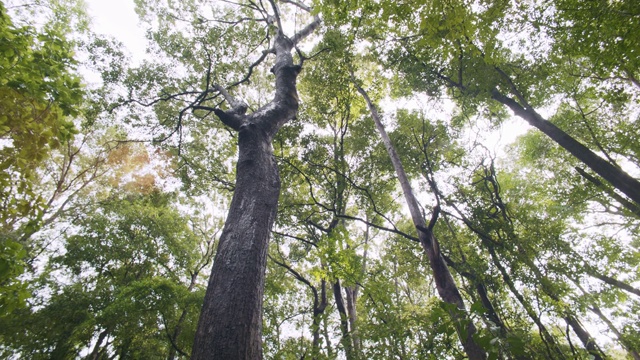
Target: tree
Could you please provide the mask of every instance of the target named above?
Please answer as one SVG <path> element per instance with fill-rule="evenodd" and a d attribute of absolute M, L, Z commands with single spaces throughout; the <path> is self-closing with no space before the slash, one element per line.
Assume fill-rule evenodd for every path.
<path fill-rule="evenodd" d="M 574 12 L 570 1 L 556 3 L 558 11 L 550 16 L 543 14 L 547 6 L 512 6 L 507 2 L 497 2 L 489 6 L 474 9 L 471 3 L 437 1 L 430 5 L 416 3 L 409 5 L 385 2 L 367 9 L 370 13 L 393 21 L 388 29 L 400 38 L 394 46 L 382 51 L 390 66 L 406 74 L 406 83 L 415 90 L 440 91 L 441 87 L 447 88 L 469 111 L 490 100 L 498 102 L 539 130 L 578 159 L 585 165 L 637 204 L 640 200 L 640 182 L 610 158 L 604 159 L 581 141 L 539 114 L 538 108 L 554 94 L 561 96 L 584 93 L 595 90 L 604 103 L 620 103 L 621 97 L 614 95 L 631 90 L 615 82 L 621 79 L 631 81 L 635 78 L 628 71 L 624 77 L 618 74 L 625 71 L 616 59 L 634 57 L 638 44 L 616 30 L 587 36 L 583 46 L 574 34 L 580 31 L 591 34 L 594 24 L 590 24 L 584 14 L 590 12 L 603 14 L 604 22 L 613 21 L 611 17 L 619 16 L 616 21 L 625 22 L 637 9 L 628 2 L 605 6 L 594 4 L 587 6 L 578 5 Z M 514 33 L 522 30 L 530 31 L 529 38 L 537 38 L 520 51 L 495 37 L 497 32 Z M 592 49 L 601 45 L 608 48 L 606 54 L 596 58 Z M 542 39 L 550 39 L 554 51 L 543 51 Z M 595 66 L 608 74 L 594 77 L 588 71 Z M 631 21 L 630 28 L 619 31 L 635 31 L 637 24 Z M 628 46 L 620 46 L 620 37 L 629 42 Z M 344 16 L 348 16 L 350 9 L 342 10 Z M 407 36 L 403 29 L 408 29 L 412 36 Z M 363 24 L 369 28 L 380 24 Z M 608 84 L 612 84 L 614 90 L 607 90 Z M 372 29 L 374 39 L 378 29 Z"/>
<path fill-rule="evenodd" d="M 66 237 L 64 254 L 52 257 L 44 273 L 38 279 L 38 294 L 30 300 L 41 306 L 21 310 L 4 320 L 1 335 L 5 356 L 18 355 L 33 358 L 75 358 L 86 352 L 91 359 L 117 357 L 186 357 L 189 353 L 204 289 L 199 283 L 202 270 L 210 261 L 216 228 L 207 229 L 207 233 L 195 235 L 202 219 L 188 219 L 177 211 L 173 194 L 160 193 L 157 189 L 145 193 L 125 191 L 123 195 L 112 195 L 101 201 L 100 205 L 74 220 L 80 231 Z M 66 278 L 65 283 L 57 282 L 58 278 Z"/>
<path fill-rule="evenodd" d="M 272 150 L 272 141 L 279 129 L 296 115 L 298 107 L 298 97 L 296 89 L 296 79 L 302 66 L 294 64 L 291 52 L 296 45 L 318 27 L 320 22 L 319 17 L 290 38 L 285 35 L 277 6 L 272 2 L 275 19 L 277 23 L 273 49 L 264 50 L 263 58 L 270 52 L 275 53 L 275 62 L 272 71 L 275 76 L 275 94 L 273 100 L 250 114 L 246 114 L 248 105 L 235 99 L 225 89 L 218 85 L 217 89 L 229 104 L 231 109 L 225 111 L 201 105 L 194 106 L 194 109 L 213 111 L 223 123 L 238 133 L 238 156 L 235 189 L 214 262 L 194 343 L 193 359 L 217 358 L 226 359 L 262 359 L 261 329 L 262 325 L 262 301 L 268 242 L 271 229 L 275 220 L 280 189 L 280 181 Z"/>
<path fill-rule="evenodd" d="M 63 33 L 54 29 L 39 31 L 30 26 L 15 26 L 8 14 L 4 4 L 0 1 L 0 51 L 3 55 L 0 61 L 0 109 L 0 138 L 3 144 L 0 150 L 0 260 L 0 317 L 10 313 L 15 307 L 24 305 L 27 294 L 22 283 L 16 280 L 24 271 L 23 259 L 26 255 L 24 244 L 20 242 L 21 232 L 33 233 L 38 227 L 46 204 L 34 190 L 37 169 L 50 155 L 52 151 L 71 140 L 76 130 L 69 116 L 77 115 L 83 94 L 79 79 L 74 73 L 73 44 L 65 39 Z"/>
<path fill-rule="evenodd" d="M 44 204 L 36 215 L 14 214 L 11 235 L 28 239 L 28 271 L 21 278 L 32 293 L 24 308 L 0 318 L 1 356 L 114 358 L 143 357 L 347 359 L 432 358 L 544 359 L 616 357 L 622 351 L 638 354 L 638 203 L 535 127 L 507 148 L 491 148 L 497 127 L 513 125 L 510 104 L 526 116 L 538 114 L 605 162 L 632 175 L 638 172 L 638 153 L 636 41 L 629 35 L 637 28 L 635 4 L 558 0 L 526 2 L 413 1 L 314 1 L 314 11 L 305 2 L 239 0 L 219 2 L 139 0 L 136 8 L 147 28 L 149 57 L 133 68 L 115 42 L 91 35 L 88 39 L 63 24 L 38 26 L 41 12 L 19 11 L 21 20 L 45 32 L 55 28 L 69 38 L 82 38 L 89 55 L 83 58 L 103 76 L 103 87 L 89 90 L 75 138 L 47 148 L 28 183 L 33 198 Z M 207 295 L 204 273 L 212 265 Z M 224 226 L 216 217 L 228 211 Z M 34 217 L 38 226 L 26 229 Z"/>

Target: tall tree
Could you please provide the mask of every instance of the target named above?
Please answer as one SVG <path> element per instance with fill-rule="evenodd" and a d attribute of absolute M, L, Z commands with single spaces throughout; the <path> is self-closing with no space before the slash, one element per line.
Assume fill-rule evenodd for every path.
<path fill-rule="evenodd" d="M 393 2 L 384 2 L 369 7 L 370 16 L 390 20 L 388 29 L 396 40 L 394 46 L 384 47 L 379 51 L 389 66 L 402 72 L 407 76 L 401 81 L 415 90 L 437 93 L 443 88 L 449 90 L 469 115 L 480 104 L 496 101 L 543 133 L 635 203 L 640 204 L 640 182 L 610 157 L 600 155 L 603 149 L 581 139 L 585 134 L 573 134 L 569 126 L 562 128 L 540 114 L 540 108 L 554 96 L 563 97 L 595 91 L 600 101 L 628 107 L 627 114 L 633 116 L 633 108 L 628 101 L 629 96 L 620 93 L 633 93 L 638 91 L 620 84 L 620 80 L 633 82 L 634 69 L 616 59 L 637 57 L 633 53 L 638 51 L 638 42 L 624 34 L 638 30 L 638 23 L 627 19 L 637 12 L 637 6 L 630 1 L 601 5 L 596 2 L 585 5 L 570 1 L 551 2 L 556 10 L 546 14 L 547 6 L 535 2 L 527 6 L 518 6 L 505 1 L 499 1 L 487 6 L 475 7 L 468 1 L 435 1 L 431 3 L 400 4 Z M 603 23 L 618 22 L 628 24 L 622 28 L 593 35 L 600 23 L 593 24 L 585 14 L 601 14 Z M 527 31 L 531 40 L 519 51 L 510 43 L 499 38 L 497 33 L 514 34 Z M 367 27 L 373 40 L 379 36 L 374 24 L 384 28 L 386 24 L 376 23 Z M 606 48 L 605 53 L 596 56 L 593 51 L 600 46 Z M 354 9 L 340 9 L 341 16 L 349 16 Z M 593 75 L 593 67 L 601 68 L 595 73 L 605 75 Z M 577 34 L 591 34 L 580 40 Z M 542 41 L 551 41 L 551 46 L 544 46 Z M 629 45 L 620 46 L 623 38 Z"/>
<path fill-rule="evenodd" d="M 248 105 L 235 99 L 221 86 L 217 87 L 231 107 L 225 111 L 200 105 L 194 106 L 194 109 L 213 111 L 225 125 L 238 133 L 238 156 L 234 194 L 215 258 L 195 339 L 192 359 L 262 359 L 262 302 L 268 245 L 271 229 L 275 220 L 280 189 L 280 180 L 273 152 L 272 141 L 279 129 L 296 115 L 298 108 L 298 96 L 296 88 L 296 79 L 301 69 L 301 64 L 294 64 L 291 52 L 294 47 L 320 25 L 320 19 L 316 18 L 302 30 L 291 37 L 286 37 L 276 2 L 271 1 L 273 13 L 268 16 L 270 23 L 277 27 L 272 49 L 266 49 L 261 58 L 272 52 L 276 55 L 272 71 L 275 76 L 275 94 L 273 100 L 250 114 L 246 114 Z"/>

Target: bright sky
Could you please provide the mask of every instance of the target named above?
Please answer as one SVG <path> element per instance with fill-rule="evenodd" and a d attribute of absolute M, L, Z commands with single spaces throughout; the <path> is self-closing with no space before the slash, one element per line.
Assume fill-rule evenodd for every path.
<path fill-rule="evenodd" d="M 133 0 L 85 0 L 88 6 L 88 10 L 93 22 L 93 27 L 97 32 L 111 35 L 123 43 L 132 57 L 133 65 L 142 60 L 145 54 L 145 34 L 141 27 L 138 26 L 138 18 L 135 12 Z M 514 141 L 517 136 L 523 134 L 529 127 L 522 119 L 514 119 L 503 123 L 502 130 L 491 135 L 487 144 L 492 150 Z M 489 144 L 497 144 L 492 146 Z"/>
<path fill-rule="evenodd" d="M 88 12 L 92 19 L 95 31 L 99 33 L 108 34 L 113 36 L 123 43 L 132 56 L 134 62 L 141 60 L 145 50 L 145 35 L 143 30 L 138 25 L 138 17 L 134 10 L 134 4 L 133 0 L 86 0 L 88 7 Z"/>

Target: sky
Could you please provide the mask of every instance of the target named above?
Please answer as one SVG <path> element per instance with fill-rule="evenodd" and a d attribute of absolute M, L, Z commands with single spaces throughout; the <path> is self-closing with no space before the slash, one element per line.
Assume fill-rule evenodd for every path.
<path fill-rule="evenodd" d="M 92 25 L 94 30 L 99 33 L 111 35 L 123 43 L 131 56 L 133 65 L 138 63 L 145 57 L 145 45 L 146 43 L 144 30 L 139 26 L 138 17 L 134 9 L 134 0 L 86 0 L 89 14 L 92 20 Z M 522 119 L 512 119 L 507 121 L 501 126 L 501 130 L 494 133 L 489 136 L 488 142 L 490 149 L 501 153 L 505 144 L 513 142 L 517 136 L 521 135 L 527 131 L 529 127 Z M 473 141 L 470 137 L 469 141 Z"/>
<path fill-rule="evenodd" d="M 144 56 L 145 42 L 145 35 L 144 31 L 138 24 L 138 18 L 135 12 L 133 0 L 86 0 L 88 8 L 88 12 L 92 20 L 92 25 L 96 32 L 113 36 L 123 43 L 131 55 L 134 63 L 140 60 Z"/>

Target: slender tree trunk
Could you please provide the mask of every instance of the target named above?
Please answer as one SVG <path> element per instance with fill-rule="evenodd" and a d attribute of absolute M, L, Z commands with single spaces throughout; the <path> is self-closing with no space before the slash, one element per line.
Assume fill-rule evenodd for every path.
<path fill-rule="evenodd" d="M 90 357 L 91 360 L 98 360 L 100 357 L 102 343 L 107 336 L 110 330 L 106 329 L 99 334 L 99 335 Z"/>
<path fill-rule="evenodd" d="M 474 274 L 467 271 L 463 271 L 458 264 L 454 263 L 451 259 L 446 256 L 443 256 L 448 266 L 456 271 L 459 275 L 464 277 L 474 284 L 477 293 L 484 307 L 487 311 L 487 316 L 491 322 L 499 328 L 501 337 L 505 339 L 508 332 L 509 332 L 505 324 L 499 316 L 490 299 L 489 298 L 486 287 L 480 279 Z"/>
<path fill-rule="evenodd" d="M 582 343 L 584 347 L 595 360 L 603 360 L 604 355 L 591 336 L 586 329 L 585 329 L 572 311 L 568 309 L 564 311 L 564 318 L 567 324 L 571 327 Z M 556 303 L 561 303 L 561 299 L 558 295 L 549 285 L 551 282 L 534 262 L 530 260 L 525 260 L 526 265 L 533 271 L 541 285 L 540 287 L 543 293 L 544 293 Z"/>
<path fill-rule="evenodd" d="M 562 352 L 559 348 L 556 342 L 544 325 L 539 317 L 536 313 L 531 305 L 517 289 L 513 281 L 504 267 L 499 260 L 499 259 L 493 248 L 490 244 L 485 244 L 491 256 L 493 262 L 500 272 L 503 279 L 512 293 L 524 308 L 527 314 L 534 322 L 538 327 L 542 340 L 545 345 L 548 354 L 550 358 L 554 358 L 553 353 L 550 347 L 562 358 L 565 358 Z"/>
<path fill-rule="evenodd" d="M 352 340 L 353 347 L 353 351 L 355 355 L 355 358 L 360 358 L 360 351 L 361 349 L 360 344 L 360 340 L 357 333 L 357 312 L 356 305 L 358 294 L 358 290 L 357 286 L 349 286 L 345 287 L 346 299 L 346 306 L 350 329 L 350 336 Z"/>
<path fill-rule="evenodd" d="M 494 89 L 491 94 L 494 99 L 510 108 L 514 113 L 524 119 L 531 125 L 541 131 L 599 175 L 627 196 L 637 204 L 640 205 L 640 181 L 632 177 L 620 168 L 615 166 L 603 159 L 581 143 L 547 120 L 540 115 L 533 109 L 529 107 L 525 107 L 514 100 Z"/>
<path fill-rule="evenodd" d="M 640 355 L 638 351 L 630 346 L 625 340 L 623 335 L 611 321 L 602 312 L 599 307 L 595 306 L 588 308 L 601 319 L 617 337 L 619 344 L 623 346 L 628 353 L 632 356 L 634 360 L 640 360 Z"/>
<path fill-rule="evenodd" d="M 579 167 L 575 167 L 576 171 L 584 178 L 588 181 L 592 183 L 610 196 L 621 204 L 634 215 L 640 219 L 640 208 L 638 205 L 615 192 L 614 190 L 608 187 L 595 177 L 589 174 L 583 169 Z"/>
<path fill-rule="evenodd" d="M 588 332 L 576 318 L 572 315 L 566 315 L 565 320 L 571 327 L 581 341 L 588 352 L 592 356 L 594 360 L 603 360 L 603 355 L 591 336 Z"/>
<path fill-rule="evenodd" d="M 325 316 L 323 319 L 323 327 L 322 331 L 327 347 L 326 345 L 327 353 L 327 358 L 331 359 L 334 357 L 333 354 L 333 350 L 332 346 L 331 337 L 329 333 L 328 324 L 327 318 Z"/>
<path fill-rule="evenodd" d="M 182 327 L 187 314 L 187 309 L 185 308 L 182 312 L 180 317 L 174 328 L 174 332 L 170 337 L 170 341 L 172 345 L 168 358 L 168 360 L 174 360 L 179 350 L 184 356 L 184 353 L 178 348 L 177 344 L 177 340 L 181 333 L 182 333 L 183 327 Z M 198 269 L 192 272 L 189 286 L 188 285 L 187 291 L 191 292 L 195 286 L 202 267 L 198 267 Z"/>
<path fill-rule="evenodd" d="M 347 360 L 354 360 L 352 340 L 350 335 L 349 326 L 349 320 L 344 300 L 342 294 L 342 288 L 338 279 L 333 286 L 333 291 L 337 309 L 339 313 L 340 319 L 340 326 L 342 334 L 342 339 L 341 341 L 345 349 L 346 356 Z"/>
<path fill-rule="evenodd" d="M 313 31 L 321 22 L 317 17 L 313 22 L 291 39 L 285 36 L 280 28 L 275 40 L 274 50 L 276 57 L 272 71 L 275 76 L 275 95 L 273 100 L 250 115 L 245 115 L 248 106 L 235 100 L 223 88 L 217 87 L 232 107 L 231 111 L 212 109 L 224 124 L 238 132 L 239 157 L 236 167 L 236 185 L 229 211 L 220 239 L 196 332 L 192 355 L 192 359 L 241 360 L 253 360 L 262 359 L 262 306 L 268 245 L 271 229 L 276 216 L 280 185 L 280 180 L 276 163 L 273 156 L 272 141 L 279 128 L 295 117 L 298 107 L 296 80 L 301 66 L 294 65 L 291 51 L 296 42 Z"/>
<path fill-rule="evenodd" d="M 320 299 L 317 299 L 317 294 L 314 300 L 313 318 L 312 327 L 313 342 L 312 343 L 312 359 L 318 359 L 320 352 L 320 335 L 322 316 L 323 315 L 328 303 L 327 301 L 326 288 L 326 281 L 322 278 L 320 288 Z"/>
<path fill-rule="evenodd" d="M 298 280 L 307 286 L 312 290 L 313 298 L 313 302 L 312 309 L 313 313 L 311 330 L 312 334 L 312 348 L 311 355 L 312 359 L 317 359 L 320 354 L 320 325 L 322 320 L 322 316 L 327 306 L 326 285 L 326 280 L 322 278 L 320 288 L 320 295 L 318 292 L 317 288 L 308 280 L 290 266 L 271 257 L 268 257 L 278 265 L 284 268 Z"/>
<path fill-rule="evenodd" d="M 358 284 L 350 287 L 346 287 L 345 289 L 347 297 L 347 309 L 354 349 L 357 358 L 362 358 L 362 344 L 358 333 L 357 324 L 357 301 L 359 293 Z M 365 231 L 365 237 L 363 259 L 361 271 L 363 275 L 366 273 L 367 253 L 368 254 L 367 250 L 369 238 L 369 227 L 367 224 Z"/>
<path fill-rule="evenodd" d="M 177 341 L 178 338 L 182 332 L 182 325 L 185 319 L 187 314 L 187 310 L 183 309 L 180 317 L 174 329 L 173 333 L 170 337 L 171 347 L 169 353 L 168 360 L 174 360 L 178 352 Z"/>
<path fill-rule="evenodd" d="M 358 91 L 364 98 L 396 172 L 415 227 L 421 244 L 427 255 L 436 285 L 437 291 L 444 302 L 455 305 L 459 311 L 454 311 L 450 313 L 455 323 L 459 338 L 465 351 L 471 360 L 486 359 L 486 353 L 473 339 L 476 329 L 472 321 L 464 315 L 466 311 L 464 302 L 456 284 L 440 252 L 438 241 L 431 230 L 438 216 L 439 208 L 435 209 L 433 218 L 429 226 L 425 228 L 426 222 L 421 212 L 407 176 L 397 153 L 386 131 L 376 108 L 362 87 L 353 79 Z"/>
<path fill-rule="evenodd" d="M 610 285 L 618 288 L 640 297 L 640 290 L 628 284 L 611 277 L 604 275 L 600 273 L 595 269 L 591 266 L 586 266 L 585 270 L 588 275 L 592 277 L 596 278 Z"/>

